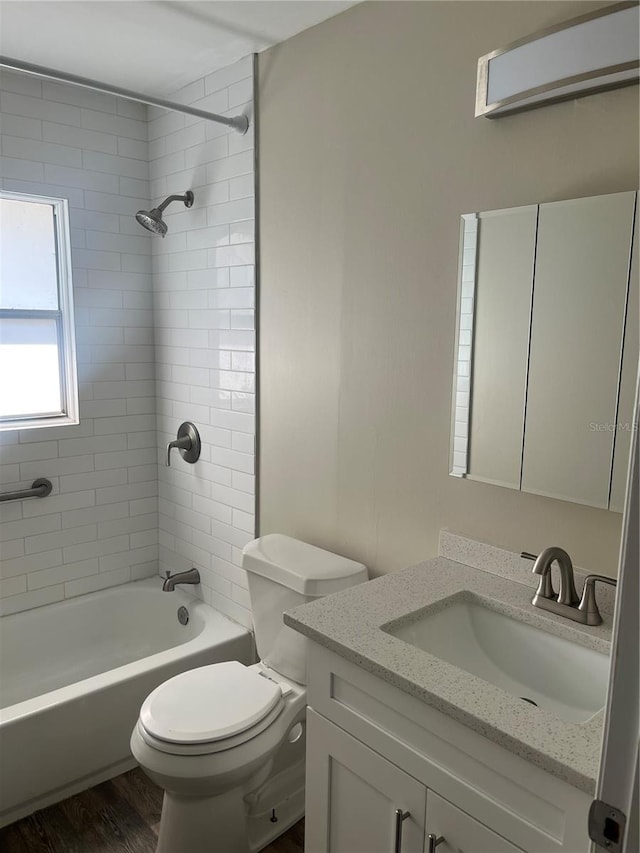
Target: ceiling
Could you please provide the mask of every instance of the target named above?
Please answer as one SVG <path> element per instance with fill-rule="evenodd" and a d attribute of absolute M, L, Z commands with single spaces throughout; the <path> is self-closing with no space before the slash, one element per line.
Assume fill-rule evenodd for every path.
<path fill-rule="evenodd" d="M 356 4 L 340 0 L 235 0 L 231 2 L 184 0 L 0 0 L 0 51 L 2 55 L 102 81 L 106 83 L 158 96 L 166 96 L 186 84 L 255 52 L 260 52 Z"/>

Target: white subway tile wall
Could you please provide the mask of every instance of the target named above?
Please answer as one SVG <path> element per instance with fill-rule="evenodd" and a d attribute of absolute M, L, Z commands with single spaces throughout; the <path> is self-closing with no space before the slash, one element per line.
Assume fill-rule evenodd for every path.
<path fill-rule="evenodd" d="M 48 476 L 55 487 L 50 498 L 0 504 L 0 614 L 8 614 L 162 572 L 199 567 L 204 582 L 190 590 L 246 626 L 250 624 L 245 576 L 240 567 L 241 547 L 254 536 L 254 414 L 255 404 L 253 131 L 242 137 L 216 124 L 5 71 L 0 78 L 0 175 L 3 189 L 69 198 L 77 336 L 81 423 L 78 427 L 0 433 L 0 489 L 27 487 L 35 477 Z M 175 99 L 229 115 L 252 110 L 252 58 L 186 86 Z M 165 214 L 170 231 L 164 240 L 149 237 L 134 220 L 135 211 L 191 187 L 197 198 L 191 211 L 174 203 Z M 190 467 L 176 453 L 170 470 L 164 466 L 165 447 L 183 420 L 194 420 L 204 441 L 201 461 Z"/>
<path fill-rule="evenodd" d="M 149 135 L 152 203 L 191 188 L 196 196 L 191 210 L 176 202 L 164 214 L 170 231 L 165 238 L 152 240 L 155 316 L 159 485 L 160 569 L 176 573 L 197 566 L 203 580 L 198 591 L 207 602 L 242 624 L 251 626 L 246 576 L 241 567 L 241 548 L 255 536 L 254 437 L 255 433 L 254 232 L 254 159 L 253 126 L 243 137 L 216 124 L 150 108 Z M 252 114 L 253 64 L 251 57 L 191 84 L 174 96 L 179 102 L 229 115 Z M 175 437 L 179 424 L 188 419 L 197 425 L 203 444 L 200 461 L 190 466 L 173 450 L 171 467 L 165 466 L 166 443 Z"/>
<path fill-rule="evenodd" d="M 155 574 L 158 566 L 156 437 L 151 260 L 151 239 L 143 232 L 126 227 L 136 210 L 147 206 L 149 197 L 146 106 L 126 104 L 126 116 L 117 98 L 3 71 L 0 80 L 1 187 L 8 190 L 69 198 L 81 421 L 80 426 L 5 432 L 0 435 L 0 478 L 2 491 L 29 486 L 36 477 L 47 477 L 54 483 L 52 496 L 0 504 L 0 613 L 8 614 Z"/>

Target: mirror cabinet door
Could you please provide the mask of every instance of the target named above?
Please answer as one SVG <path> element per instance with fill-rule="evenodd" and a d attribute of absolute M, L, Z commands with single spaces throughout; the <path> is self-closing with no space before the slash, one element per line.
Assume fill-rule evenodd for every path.
<path fill-rule="evenodd" d="M 472 413 L 469 426 L 468 473 L 474 479 L 520 489 L 531 303 L 535 250 L 537 206 L 526 207 L 480 214 L 478 218 L 477 279 L 473 336 L 473 368 Z"/>
<path fill-rule="evenodd" d="M 452 474 L 569 501 L 621 511 L 625 487 L 638 356 L 638 234 L 632 241 L 637 193 L 629 192 L 463 216 L 459 303 L 458 356 L 454 381 L 454 414 L 452 432 Z"/>
<path fill-rule="evenodd" d="M 526 421 L 521 490 L 603 508 L 608 508 L 621 355 L 629 274 L 629 263 L 635 196 L 632 192 L 540 205 L 531 332 Z"/>

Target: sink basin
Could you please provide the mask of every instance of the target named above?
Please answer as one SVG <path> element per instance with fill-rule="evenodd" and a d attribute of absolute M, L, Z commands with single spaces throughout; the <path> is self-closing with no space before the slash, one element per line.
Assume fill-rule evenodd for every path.
<path fill-rule="evenodd" d="M 448 599 L 444 607 L 416 614 L 415 618 L 382 626 L 383 631 L 494 685 L 513 695 L 553 713 L 565 721 L 579 723 L 587 720 L 605 706 L 610 657 L 507 616 L 491 608 L 490 603 L 471 593 L 461 593 Z"/>

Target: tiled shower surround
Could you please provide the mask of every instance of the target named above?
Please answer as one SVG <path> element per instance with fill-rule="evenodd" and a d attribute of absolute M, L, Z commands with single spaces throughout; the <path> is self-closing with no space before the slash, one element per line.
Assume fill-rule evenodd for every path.
<path fill-rule="evenodd" d="M 0 490 L 29 486 L 35 477 L 49 476 L 55 489 L 50 497 L 0 504 L 0 613 L 9 614 L 154 574 L 198 566 L 203 584 L 191 590 L 243 624 L 250 624 L 245 576 L 239 566 L 240 549 L 254 532 L 254 160 L 252 128 L 243 138 L 219 125 L 72 87 L 5 72 L 0 79 L 1 180 L 4 189 L 69 198 L 72 235 L 72 256 L 80 396 L 80 426 L 0 432 Z M 250 111 L 253 89 L 252 58 L 185 86 L 173 99 L 219 113 Z M 150 236 L 135 222 L 134 213 L 191 188 L 197 197 L 190 211 L 175 202 L 166 213 L 169 233 L 165 239 Z M 174 450 L 171 469 L 165 467 L 165 447 L 183 420 L 195 421 L 204 443 L 200 462 L 188 466 Z"/>
<path fill-rule="evenodd" d="M 165 218 L 170 230 L 164 240 L 152 240 L 157 387 L 157 417 L 159 444 L 159 519 L 160 569 L 175 572 L 196 566 L 201 573 L 203 598 L 242 624 L 251 625 L 245 573 L 240 567 L 241 549 L 254 535 L 255 336 L 254 329 L 254 166 L 253 123 L 244 137 L 219 125 L 180 114 L 151 110 L 149 126 L 151 197 L 157 200 L 192 188 L 196 201 L 190 210 L 177 201 L 168 208 Z M 248 59 L 190 85 L 176 96 L 183 103 L 223 114 L 249 113 L 253 90 L 252 59 Z M 185 419 L 196 423 L 203 445 L 200 460 L 192 466 L 183 462 L 176 450 L 172 451 L 171 468 L 165 465 L 165 448 Z"/>

